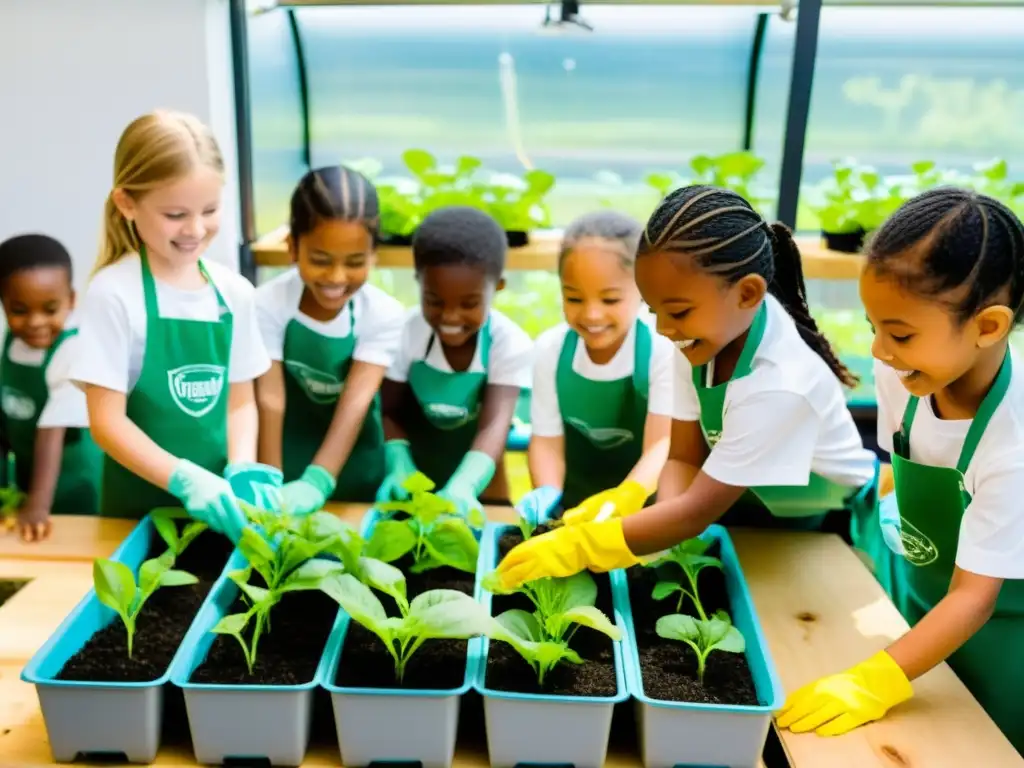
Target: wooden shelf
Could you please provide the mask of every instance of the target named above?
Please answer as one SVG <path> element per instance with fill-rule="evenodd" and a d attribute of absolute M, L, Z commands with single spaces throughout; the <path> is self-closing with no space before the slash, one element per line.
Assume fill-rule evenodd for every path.
<path fill-rule="evenodd" d="M 825 248 L 820 238 L 796 238 L 802 255 L 805 279 L 854 280 L 858 278 L 863 264 L 863 256 L 835 251 Z M 529 245 L 509 249 L 506 264 L 508 270 L 532 270 L 555 271 L 557 264 L 561 233 L 556 231 L 531 232 Z M 292 262 L 286 246 L 287 228 L 281 227 L 260 239 L 254 244 L 252 250 L 256 265 L 260 267 L 281 267 L 290 266 Z M 412 268 L 411 247 L 379 246 L 377 253 L 377 266 L 391 268 Z"/>
<path fill-rule="evenodd" d="M 855 554 L 836 535 L 732 529 L 731 533 L 771 652 L 786 692 L 829 673 L 837 672 L 879 650 L 908 629 L 903 619 Z M 770 760 L 766 749 L 764 768 L 891 768 L 898 765 L 955 768 L 968 765 L 1024 768 L 1024 762 L 947 665 L 942 664 L 914 683 L 915 697 L 881 720 L 836 738 L 773 731 L 768 742 L 781 741 L 782 759 Z M 16 544 L 36 551 L 33 557 L 12 557 L 13 543 L 0 553 L 0 579 L 23 576 L 34 580 L 0 608 L 0 765 L 53 766 L 35 690 L 20 680 L 21 667 L 91 585 L 91 569 L 85 560 L 68 561 L 69 549 L 64 545 L 62 560 L 46 561 L 37 545 Z M 109 554 L 112 536 L 130 531 L 131 521 L 63 517 L 55 519 L 55 534 L 62 526 L 93 542 L 94 556 Z M 164 747 L 154 765 L 184 768 L 195 764 L 188 745 Z M 460 744 L 454 768 L 485 768 L 488 762 L 481 746 Z M 304 766 L 340 765 L 335 745 L 314 745 Z M 638 750 L 615 748 L 608 755 L 608 768 L 640 768 Z M 330 505 L 329 509 L 350 523 L 358 523 L 366 510 L 365 504 Z M 513 522 L 516 514 L 510 507 L 487 507 L 489 520 Z"/>

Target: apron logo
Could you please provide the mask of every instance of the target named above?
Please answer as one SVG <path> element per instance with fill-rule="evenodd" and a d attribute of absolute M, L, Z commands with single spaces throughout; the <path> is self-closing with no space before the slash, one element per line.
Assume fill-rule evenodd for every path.
<path fill-rule="evenodd" d="M 300 362 L 292 361 L 285 361 L 286 368 L 299 383 L 311 401 L 318 404 L 330 404 L 336 402 L 342 392 L 343 384 L 337 377 Z"/>
<path fill-rule="evenodd" d="M 619 447 L 634 440 L 634 435 L 630 430 L 614 427 L 594 428 L 582 420 L 574 417 L 568 417 L 566 421 L 580 432 L 597 447 L 608 450 Z"/>
<path fill-rule="evenodd" d="M 716 444 L 720 441 L 722 434 L 721 430 L 704 430 L 706 440 L 708 444 L 709 448 L 714 448 Z"/>
<path fill-rule="evenodd" d="M 170 392 L 175 403 L 185 414 L 198 418 L 208 413 L 216 406 L 224 387 L 225 367 L 209 364 L 194 364 L 184 366 L 168 371 L 168 381 Z"/>
<path fill-rule="evenodd" d="M 467 407 L 444 403 L 429 403 L 424 406 L 425 413 L 430 422 L 441 429 L 456 429 L 466 424 L 474 418 L 476 413 L 471 414 Z"/>
<path fill-rule="evenodd" d="M 0 406 L 5 414 L 11 419 L 29 421 L 36 415 L 36 405 L 33 399 L 17 389 L 10 387 L 4 387 L 0 396 Z"/>
<path fill-rule="evenodd" d="M 904 556 L 913 566 L 928 566 L 939 558 L 939 551 L 932 541 L 922 532 L 914 526 L 905 518 L 901 518 L 900 525 L 900 535 L 904 550 Z"/>

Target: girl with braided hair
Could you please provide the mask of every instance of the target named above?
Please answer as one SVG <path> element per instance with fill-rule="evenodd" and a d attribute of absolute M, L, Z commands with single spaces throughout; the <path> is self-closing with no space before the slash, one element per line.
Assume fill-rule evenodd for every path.
<path fill-rule="evenodd" d="M 297 266 L 259 287 L 256 292 L 258 321 L 273 365 L 258 381 L 257 392 L 260 409 L 260 461 L 283 470 L 280 506 L 293 515 L 319 511 L 327 500 L 372 502 L 385 474 L 384 439 L 379 391 L 385 374 L 397 351 L 404 315 L 402 304 L 377 287 L 366 284 L 373 261 L 379 225 L 379 206 L 375 187 L 362 174 L 339 165 L 311 170 L 299 181 L 291 199 L 288 249 Z"/>
<path fill-rule="evenodd" d="M 911 681 L 946 660 L 1018 751 L 1024 752 L 1024 724 L 1018 691 L 1024 682 L 1024 661 L 1017 650 L 1024 639 L 1024 369 L 1009 345 L 1009 334 L 1024 316 L 1024 225 L 1004 204 L 968 190 L 941 188 L 913 197 L 884 224 L 872 241 L 859 289 L 873 329 L 879 441 L 892 455 L 896 491 L 881 501 L 881 520 L 887 542 L 898 555 L 893 597 L 912 629 L 886 649 L 846 671 L 809 684 L 789 697 L 778 724 L 796 731 L 839 734 L 883 716 L 887 710 L 912 696 Z"/>
<path fill-rule="evenodd" d="M 641 238 L 634 277 L 644 300 L 657 317 L 658 331 L 678 347 L 669 457 L 659 483 L 658 503 L 645 510 L 628 510 L 610 520 L 571 525 L 529 540 L 510 552 L 498 568 L 507 587 L 544 576 L 566 576 L 580 569 L 609 570 L 636 564 L 640 556 L 665 550 L 702 532 L 712 522 L 817 530 L 830 510 L 852 510 L 857 520 L 874 519 L 874 525 L 855 526 L 875 533 L 869 548 L 886 552 L 875 512 L 877 458 L 863 447 L 841 389 L 855 382 L 817 328 L 807 308 L 799 253 L 784 225 L 768 225 L 745 199 L 731 191 L 692 185 L 672 192 L 652 215 Z"/>

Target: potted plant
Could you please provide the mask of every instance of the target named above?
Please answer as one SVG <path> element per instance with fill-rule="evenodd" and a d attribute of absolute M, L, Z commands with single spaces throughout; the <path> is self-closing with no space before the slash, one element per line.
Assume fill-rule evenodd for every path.
<path fill-rule="evenodd" d="M 179 523 L 185 511 L 160 508 L 143 519 L 110 558 L 94 562 L 94 586 L 25 667 L 21 679 L 36 686 L 53 756 L 56 761 L 71 761 L 78 755 L 116 755 L 133 762 L 152 762 L 160 744 L 163 691 L 203 601 L 220 575 L 232 547 L 227 538 L 205 532 L 206 525 L 196 522 Z"/>
<path fill-rule="evenodd" d="M 818 218 L 826 247 L 832 250 L 847 253 L 855 253 L 861 251 L 866 232 L 859 217 L 860 209 L 857 197 L 858 167 L 852 160 L 834 162 L 833 176 L 824 181 L 818 191 L 821 200 L 810 207 Z"/>
<path fill-rule="evenodd" d="M 616 597 L 626 616 L 627 685 L 637 705 L 637 722 L 644 768 L 667 768 L 678 765 L 738 766 L 758 763 L 773 713 L 783 704 L 783 692 L 731 542 L 725 529 L 713 524 L 700 537 L 678 545 L 654 561 L 627 569 L 615 583 Z"/>
<path fill-rule="evenodd" d="M 356 531 L 333 515 L 322 511 L 303 518 L 265 515 L 243 504 L 254 526 L 246 528 L 221 580 L 204 605 L 189 644 L 176 665 L 171 680 L 183 689 L 196 760 L 203 763 L 218 763 L 237 758 L 269 760 L 272 765 L 299 765 L 304 758 L 310 734 L 313 692 L 318 685 L 320 663 L 337 610 L 333 600 L 322 591 L 322 583 L 333 574 L 348 570 L 386 589 L 391 569 L 383 563 L 370 563 L 359 554 L 364 544 Z"/>
<path fill-rule="evenodd" d="M 350 571 L 324 588 L 341 605 L 324 658 L 322 684 L 331 695 L 343 765 L 366 765 L 372 762 L 417 761 L 424 766 L 449 766 L 453 757 L 461 696 L 469 690 L 475 670 L 477 636 L 491 624 L 490 617 L 474 598 L 479 545 L 476 528 L 483 524 L 482 515 L 467 521 L 453 513 L 453 505 L 432 493 L 435 484 L 419 472 L 405 482 L 409 500 L 382 504 L 368 512 L 363 525 L 366 556 L 395 565 L 396 580 L 386 589 L 361 579 Z M 400 741 L 378 726 L 383 717 L 407 722 Z"/>
<path fill-rule="evenodd" d="M 628 698 L 620 639 L 624 630 L 624 618 L 613 601 L 612 575 L 583 572 L 567 579 L 544 579 L 526 584 L 512 594 L 504 594 L 492 573 L 499 559 L 531 532 L 529 524 L 522 520 L 520 526 L 494 525 L 485 528 L 478 574 L 481 603 L 496 620 L 480 642 L 481 658 L 474 686 L 483 695 L 490 765 L 510 766 L 522 763 L 574 765 L 578 768 L 597 768 L 604 765 L 614 705 Z"/>

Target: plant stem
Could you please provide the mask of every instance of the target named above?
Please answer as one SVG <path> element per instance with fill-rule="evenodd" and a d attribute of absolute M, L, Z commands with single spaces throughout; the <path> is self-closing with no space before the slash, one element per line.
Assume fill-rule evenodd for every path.
<path fill-rule="evenodd" d="M 692 591 L 691 597 L 702 621 L 706 621 L 707 617 L 698 597 L 698 590 L 695 576 L 691 574 L 689 570 L 686 570 L 685 572 L 690 583 Z"/>
<path fill-rule="evenodd" d="M 704 673 L 705 669 L 706 657 L 703 653 L 697 651 L 698 673 L 698 680 L 701 685 L 703 685 L 704 679 Z"/>

